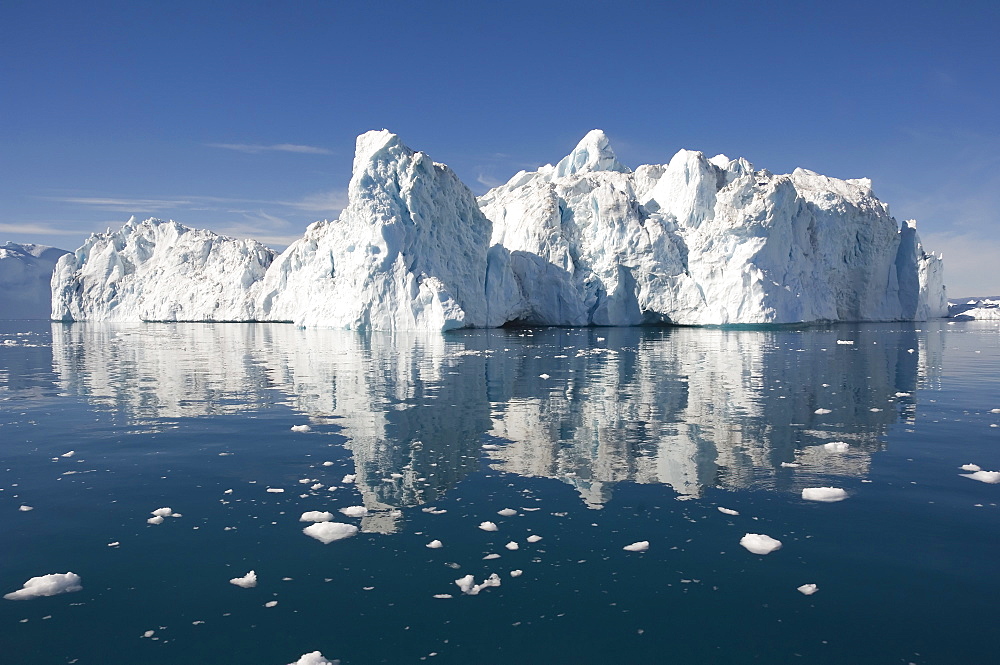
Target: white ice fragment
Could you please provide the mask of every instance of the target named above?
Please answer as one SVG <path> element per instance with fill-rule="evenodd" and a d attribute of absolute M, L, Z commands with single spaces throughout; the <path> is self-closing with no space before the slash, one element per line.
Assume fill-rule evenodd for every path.
<path fill-rule="evenodd" d="M 839 345 L 853 345 L 855 341 L 851 340 L 838 340 L 835 342 Z"/>
<path fill-rule="evenodd" d="M 1000 408 L 993 408 L 995 409 L 991 409 L 990 412 L 992 414 L 1000 414 Z"/>
<path fill-rule="evenodd" d="M 474 577 L 471 573 L 459 579 L 455 580 L 455 584 L 459 587 L 462 592 L 468 594 L 474 585 Z"/>
<path fill-rule="evenodd" d="M 544 373 L 539 375 L 539 378 L 546 380 L 550 378 L 550 375 Z"/>
<path fill-rule="evenodd" d="M 894 397 L 907 397 L 911 396 L 911 394 L 907 392 L 896 392 Z"/>
<path fill-rule="evenodd" d="M 798 463 L 792 462 L 782 462 L 781 461 L 780 466 L 786 468 L 796 468 L 802 466 Z"/>
<path fill-rule="evenodd" d="M 144 632 L 142 636 L 144 638 L 150 638 L 155 634 L 155 630 L 148 630 Z"/>
<path fill-rule="evenodd" d="M 435 594 L 432 598 L 439 599 L 449 599 L 453 598 L 453 594 Z"/>
<path fill-rule="evenodd" d="M 116 547 L 120 546 L 120 542 L 118 541 L 114 541 L 107 544 L 108 547 Z"/>
<path fill-rule="evenodd" d="M 501 555 L 495 553 L 491 553 L 483 557 L 483 560 L 490 560 L 497 559 L 501 557 Z"/>
<path fill-rule="evenodd" d="M 345 484 L 351 484 L 355 482 L 356 478 L 356 474 L 348 474 L 343 477 L 341 482 Z"/>
<path fill-rule="evenodd" d="M 253 588 L 257 586 L 257 576 L 254 570 L 250 570 L 245 576 L 233 578 L 228 581 L 232 584 L 244 588 Z"/>
<path fill-rule="evenodd" d="M 523 571 L 519 569 L 515 569 L 515 570 L 510 571 L 510 576 L 513 577 L 518 577 L 522 575 Z"/>
<path fill-rule="evenodd" d="M 232 489 L 228 489 L 223 492 L 223 493 L 228 495 L 233 493 L 233 491 Z"/>
<path fill-rule="evenodd" d="M 541 540 L 542 540 L 542 536 L 536 535 L 531 535 L 526 538 L 527 542 L 533 543 L 537 542 Z"/>
<path fill-rule="evenodd" d="M 351 517 L 359 518 L 364 517 L 368 514 L 367 508 L 363 506 L 350 506 L 339 509 L 339 511 L 346 516 Z"/>
<path fill-rule="evenodd" d="M 506 543 L 505 548 L 512 551 L 520 549 L 519 548 L 519 546 L 517 542 L 513 541 Z"/>
<path fill-rule="evenodd" d="M 482 590 L 486 588 L 500 586 L 501 581 L 497 573 L 493 573 L 479 585 L 474 584 L 474 578 L 472 574 L 466 575 L 465 577 L 455 580 L 455 584 L 459 586 L 460 590 L 465 594 L 470 595 L 476 595 Z"/>
<path fill-rule="evenodd" d="M 437 539 L 435 539 L 425 545 L 427 548 L 436 549 L 443 547 L 443 542 Z"/>
<path fill-rule="evenodd" d="M 319 522 L 304 528 L 303 533 L 318 540 L 324 544 L 328 544 L 334 541 L 348 538 L 357 534 L 359 529 L 356 526 L 348 524 L 336 522 Z"/>
<path fill-rule="evenodd" d="M 73 457 L 75 454 L 75 450 L 71 450 L 63 454 L 59 457 L 68 458 Z"/>
<path fill-rule="evenodd" d="M 333 520 L 334 516 L 331 512 L 325 511 L 307 511 L 302 513 L 299 520 L 301 522 L 328 522 Z"/>
<path fill-rule="evenodd" d="M 159 517 L 168 517 L 173 515 L 172 509 L 168 507 L 163 507 L 152 511 L 152 515 Z"/>
<path fill-rule="evenodd" d="M 272 600 L 264 604 L 265 607 L 270 608 L 276 606 L 278 603 L 278 601 Z"/>
<path fill-rule="evenodd" d="M 970 463 L 961 466 L 960 469 L 965 471 L 974 472 L 980 471 L 982 468 L 975 464 Z"/>
<path fill-rule="evenodd" d="M 311 490 L 315 491 L 323 488 L 325 484 L 317 482 L 310 485 L 310 490 Z"/>
<path fill-rule="evenodd" d="M 496 524 L 490 521 L 485 521 L 480 523 L 478 528 L 485 531 L 492 532 L 498 531 L 498 528 Z"/>
<path fill-rule="evenodd" d="M 838 441 L 826 443 L 822 447 L 827 451 L 840 453 L 848 451 L 849 446 L 846 442 Z"/>
<path fill-rule="evenodd" d="M 266 492 L 271 493 L 284 493 L 285 490 L 281 488 L 270 488 L 270 487 L 266 489 Z"/>
<path fill-rule="evenodd" d="M 759 534 L 747 533 L 740 539 L 740 545 L 755 554 L 764 555 L 781 548 L 782 544 L 780 541 L 764 534 Z"/>
<path fill-rule="evenodd" d="M 837 502 L 846 499 L 848 496 L 846 491 L 840 488 L 828 487 L 816 487 L 812 488 L 804 488 L 801 493 L 801 498 L 805 500 L 821 502 Z"/>
<path fill-rule="evenodd" d="M 324 461 L 322 464 L 322 466 L 326 466 L 326 467 L 335 465 L 334 464 L 334 462 L 330 461 Z"/>
<path fill-rule="evenodd" d="M 624 546 L 622 549 L 626 551 L 635 552 L 643 552 L 648 550 L 650 545 L 649 541 L 640 541 Z"/>
<path fill-rule="evenodd" d="M 309 432 L 312 428 L 307 424 L 300 425 L 295 425 L 290 428 L 291 431 L 296 432 Z"/>
<path fill-rule="evenodd" d="M 965 477 L 982 482 L 992 484 L 1000 483 L 1000 471 L 986 471 L 980 470 L 973 473 L 967 474 L 959 474 Z"/>
<path fill-rule="evenodd" d="M 302 655 L 298 660 L 293 663 L 287 665 L 333 665 L 333 663 L 325 658 L 320 651 L 313 651 Z"/>
<path fill-rule="evenodd" d="M 161 516 L 155 516 L 147 519 L 147 523 L 154 525 L 158 525 L 162 523 L 165 519 Z"/>
<path fill-rule="evenodd" d="M 717 509 L 723 514 L 735 516 L 740 514 L 737 510 L 730 509 L 719 506 Z"/>
<path fill-rule="evenodd" d="M 82 590 L 81 577 L 74 572 L 54 573 L 30 578 L 26 581 L 21 589 L 5 594 L 3 598 L 11 600 L 26 600 L 41 597 L 52 596 L 64 593 L 74 592 Z"/>
<path fill-rule="evenodd" d="M 818 586 L 813 583 L 807 583 L 796 588 L 801 593 L 805 595 L 812 595 L 818 591 Z"/>
<path fill-rule="evenodd" d="M 33 510 L 33 507 L 28 505 L 21 505 L 18 510 L 22 512 L 27 512 Z"/>
<path fill-rule="evenodd" d="M 499 511 L 498 510 L 498 515 L 502 516 L 507 517 L 513 516 L 517 514 L 516 510 L 509 508 L 505 508 Z"/>
<path fill-rule="evenodd" d="M 819 415 L 823 415 L 828 414 L 832 412 L 830 409 L 820 408 L 819 408 L 814 411 L 815 414 Z"/>

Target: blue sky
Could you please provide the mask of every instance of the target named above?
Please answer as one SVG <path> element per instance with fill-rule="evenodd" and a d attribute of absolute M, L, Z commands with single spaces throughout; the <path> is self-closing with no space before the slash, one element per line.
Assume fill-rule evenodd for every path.
<path fill-rule="evenodd" d="M 631 166 L 666 162 L 680 147 L 747 158 L 757 166 L 782 174 L 800 166 L 841 178 L 872 177 L 876 193 L 898 219 L 916 218 L 926 249 L 944 253 L 950 296 L 1000 294 L 1000 128 L 1000 2 L 826 3 L 790 2 L 637 3 L 621 2 L 212 2 L 40 2 L 0 3 L 0 241 L 39 242 L 74 250 L 89 233 L 119 226 L 131 215 L 160 217 L 283 246 L 317 219 L 335 218 L 344 204 L 356 134 L 388 127 L 410 145 L 451 166 L 478 195 L 521 169 L 560 160 L 590 128 L 604 128 L 621 160 Z"/>

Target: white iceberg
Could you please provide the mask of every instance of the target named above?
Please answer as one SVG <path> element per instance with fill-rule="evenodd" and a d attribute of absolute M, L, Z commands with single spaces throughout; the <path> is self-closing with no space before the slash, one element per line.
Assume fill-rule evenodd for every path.
<path fill-rule="evenodd" d="M 964 477 L 986 483 L 993 484 L 1000 483 L 1000 471 L 989 471 L 979 470 L 972 473 L 966 474 L 959 474 Z"/>
<path fill-rule="evenodd" d="M 256 573 L 253 569 L 243 576 L 230 579 L 229 582 L 234 585 L 243 588 L 252 588 L 256 587 L 258 582 Z"/>
<path fill-rule="evenodd" d="M 302 655 L 297 661 L 287 664 L 290 665 L 336 665 L 324 657 L 320 651 L 313 651 Z"/>
<path fill-rule="evenodd" d="M 813 583 L 807 583 L 796 588 L 801 593 L 805 595 L 812 595 L 818 591 L 818 586 Z"/>
<path fill-rule="evenodd" d="M 349 506 L 339 509 L 339 511 L 346 516 L 357 518 L 368 516 L 368 511 L 366 507 L 362 506 Z"/>
<path fill-rule="evenodd" d="M 331 512 L 325 511 L 306 511 L 301 514 L 299 521 L 304 522 L 312 522 L 316 523 L 321 522 L 328 522 L 333 520 L 334 516 Z"/>
<path fill-rule="evenodd" d="M 304 528 L 303 533 L 325 544 L 354 536 L 358 533 L 358 527 L 350 524 L 335 522 L 318 522 Z"/>
<path fill-rule="evenodd" d="M 828 487 L 816 487 L 812 488 L 804 488 L 801 492 L 801 498 L 805 500 L 820 502 L 837 502 L 845 499 L 849 496 L 846 491 L 840 488 Z"/>
<path fill-rule="evenodd" d="M 5 594 L 4 598 L 10 600 L 26 600 L 41 597 L 53 596 L 64 593 L 76 592 L 82 590 L 81 578 L 78 574 L 71 572 L 65 573 L 56 573 L 33 577 L 26 581 L 21 589 Z"/>
<path fill-rule="evenodd" d="M 648 550 L 650 545 L 649 541 L 640 541 L 624 546 L 622 549 L 626 551 L 635 552 L 643 552 Z"/>
<path fill-rule="evenodd" d="M 51 312 L 51 277 L 56 264 L 62 256 L 70 253 L 64 250 L 42 245 L 7 243 L 0 245 L 0 319 L 49 319 Z"/>
<path fill-rule="evenodd" d="M 782 543 L 778 540 L 763 534 L 746 533 L 740 540 L 740 545 L 752 553 L 761 555 L 765 555 L 782 548 Z"/>
<path fill-rule="evenodd" d="M 498 528 L 496 524 L 490 521 L 484 521 L 477 527 L 480 529 L 485 531 L 492 532 L 498 531 Z"/>

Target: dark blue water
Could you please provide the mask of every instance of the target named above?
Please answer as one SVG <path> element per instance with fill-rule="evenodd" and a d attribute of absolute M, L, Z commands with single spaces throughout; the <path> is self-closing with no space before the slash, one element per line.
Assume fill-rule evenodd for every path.
<path fill-rule="evenodd" d="M 962 477 L 961 464 L 1000 468 L 1000 335 L 997 323 L 941 322 L 766 330 L 678 329 L 493 330 L 441 335 L 363 335 L 271 325 L 101 325 L 0 321 L 0 594 L 13 592 L 33 576 L 71 571 L 81 575 L 82 591 L 28 600 L 0 600 L 0 661 L 13 663 L 150 664 L 207 663 L 285 664 L 314 649 L 343 663 L 992 663 L 1000 581 L 1000 486 Z M 299 515 L 316 509 L 361 528 L 357 536 L 325 545 L 303 534 Z M 784 545 L 768 555 L 753 555 L 738 544 L 745 533 L 769 534 Z M 477 583 L 496 571 L 503 582 L 474 596 L 463 595 L 453 581 L 471 573 Z M 803 487 L 844 488 L 849 498 L 833 504 L 801 500 Z M 254 569 L 258 587 L 242 589 L 227 582 Z M 182 514 L 154 526 L 146 521 L 161 506 Z M 342 516 L 338 508 L 362 505 L 370 512 L 363 519 Z M 636 541 L 650 541 L 645 553 L 621 549 Z M 820 588 L 808 597 L 795 589 L 808 582 Z"/>

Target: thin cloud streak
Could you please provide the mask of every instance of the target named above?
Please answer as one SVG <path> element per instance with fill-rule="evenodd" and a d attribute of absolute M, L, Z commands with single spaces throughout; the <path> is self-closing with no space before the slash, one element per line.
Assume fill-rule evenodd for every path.
<path fill-rule="evenodd" d="M 248 154 L 258 154 L 264 152 L 283 152 L 303 154 L 307 154 L 326 155 L 333 154 L 330 150 L 324 148 L 313 146 L 293 144 L 275 144 L 271 145 L 249 144 L 239 144 L 211 143 L 206 145 L 210 147 L 236 151 Z"/>
<path fill-rule="evenodd" d="M 34 224 L 30 223 L 24 224 L 14 224 L 0 223 L 0 233 L 20 234 L 31 235 L 48 235 L 52 236 L 63 235 L 71 235 L 80 234 L 79 230 L 53 228 L 42 224 Z"/>

